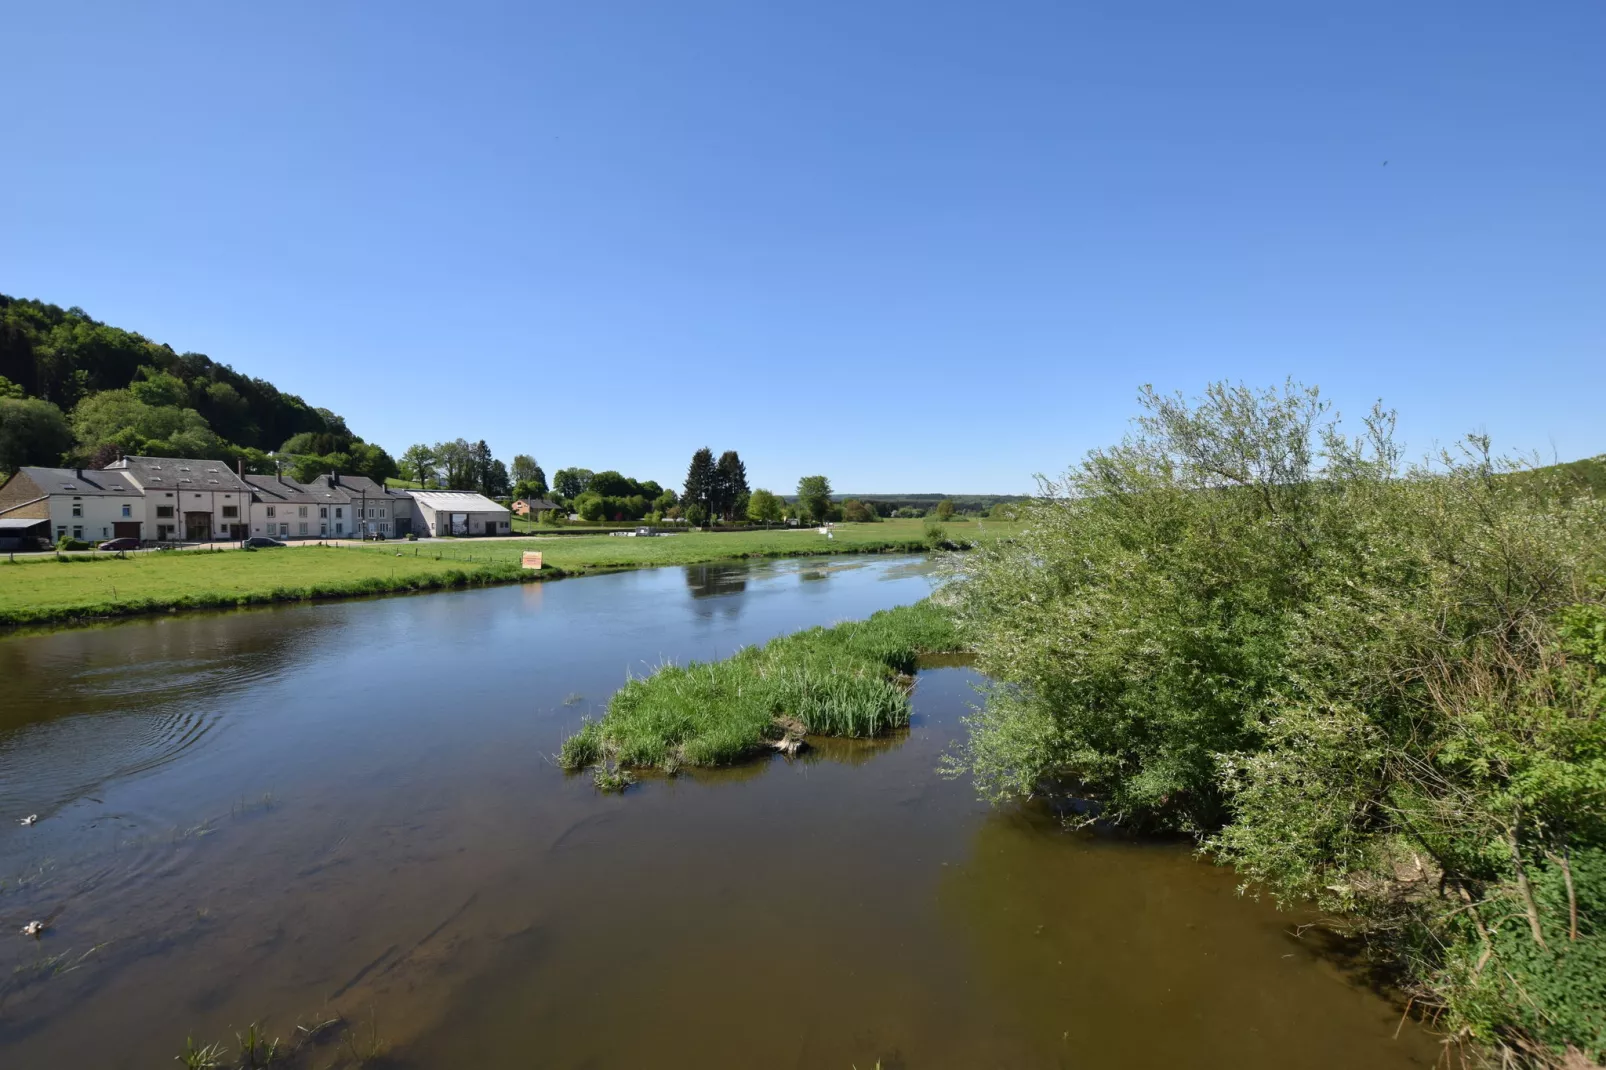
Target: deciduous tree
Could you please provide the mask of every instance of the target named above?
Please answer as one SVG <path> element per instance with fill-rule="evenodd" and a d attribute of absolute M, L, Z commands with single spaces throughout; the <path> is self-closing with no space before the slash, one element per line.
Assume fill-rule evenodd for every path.
<path fill-rule="evenodd" d="M 797 487 L 797 503 L 800 515 L 817 523 L 825 519 L 832 504 L 832 490 L 828 478 L 822 475 L 802 476 Z"/>
<path fill-rule="evenodd" d="M 783 501 L 777 496 L 767 489 L 759 488 L 752 491 L 748 502 L 747 517 L 755 523 L 764 523 L 767 528 L 770 524 L 780 522 L 783 514 Z"/>

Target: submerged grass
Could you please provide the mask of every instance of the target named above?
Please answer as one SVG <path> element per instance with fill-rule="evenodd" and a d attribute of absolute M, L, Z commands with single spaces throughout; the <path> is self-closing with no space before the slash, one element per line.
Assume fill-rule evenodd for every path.
<path fill-rule="evenodd" d="M 663 667 L 649 677 L 631 680 L 614 696 L 603 719 L 588 722 L 564 742 L 557 759 L 564 768 L 575 770 L 596 766 L 611 771 L 652 768 L 672 773 L 682 766 L 725 766 L 767 749 L 792 751 L 804 734 L 856 737 L 876 736 L 909 723 L 908 678 L 921 654 L 954 651 L 958 638 L 946 613 L 928 601 L 876 613 L 868 620 L 812 629 L 748 648 L 723 661 Z"/>

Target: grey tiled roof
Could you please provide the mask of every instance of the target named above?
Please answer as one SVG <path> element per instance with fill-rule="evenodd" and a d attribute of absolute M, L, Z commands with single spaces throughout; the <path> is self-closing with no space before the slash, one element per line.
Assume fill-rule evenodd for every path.
<path fill-rule="evenodd" d="M 300 484 L 286 477 L 247 475 L 244 480 L 251 486 L 255 499 L 267 504 L 344 504 L 350 499 L 337 489 L 333 489 L 315 484 Z"/>
<path fill-rule="evenodd" d="M 102 470 L 108 472 L 117 471 L 125 474 L 146 490 L 249 491 L 249 487 L 226 462 L 211 460 L 172 458 L 125 457 Z"/>
<path fill-rule="evenodd" d="M 124 477 L 121 472 L 89 469 L 82 470 L 26 466 L 19 470 L 46 494 L 111 495 L 138 497 L 140 493 L 137 487 Z"/>

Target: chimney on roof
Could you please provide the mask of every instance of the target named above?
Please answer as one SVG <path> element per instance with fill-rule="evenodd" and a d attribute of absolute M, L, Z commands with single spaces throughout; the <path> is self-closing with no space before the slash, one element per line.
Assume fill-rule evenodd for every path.
<path fill-rule="evenodd" d="M 83 479 L 83 472 L 82 468 L 75 468 L 75 477 L 79 479 Z"/>
<path fill-rule="evenodd" d="M 243 480 L 243 458 L 237 458 L 237 475 Z"/>
<path fill-rule="evenodd" d="M 331 471 L 328 476 L 329 482 L 331 486 L 340 486 L 339 473 Z"/>

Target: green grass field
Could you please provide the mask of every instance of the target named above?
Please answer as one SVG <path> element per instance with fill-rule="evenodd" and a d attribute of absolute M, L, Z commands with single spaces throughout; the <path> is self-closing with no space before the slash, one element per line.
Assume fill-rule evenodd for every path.
<path fill-rule="evenodd" d="M 526 549 L 542 551 L 544 564 L 571 572 L 605 569 L 706 563 L 734 559 L 873 552 L 919 552 L 928 549 L 923 520 L 891 520 L 873 524 L 839 524 L 830 539 L 813 529 L 779 529 L 723 533 L 690 532 L 663 538 L 640 538 L 604 535 L 560 535 L 512 540 L 455 540 L 414 549 L 477 563 L 496 560 L 515 564 Z M 955 544 L 983 543 L 1008 536 L 1019 530 L 1019 524 L 971 520 L 943 525 L 945 538 Z"/>
<path fill-rule="evenodd" d="M 813 529 L 679 534 L 664 539 L 594 535 L 502 540 L 452 540 L 424 543 L 397 542 L 343 547 L 304 546 L 248 552 L 237 550 L 151 552 L 112 557 L 58 559 L 49 555 L 0 563 L 0 626 L 118 616 L 180 608 L 207 608 L 550 578 L 595 571 L 759 558 L 841 553 L 920 551 L 926 549 L 923 521 L 889 521 L 879 524 L 839 525 L 830 540 Z M 1010 535 L 1014 524 L 968 521 L 945 524 L 945 538 L 956 544 L 982 542 Z M 525 550 L 543 552 L 543 574 L 525 573 L 518 565 Z"/>
<path fill-rule="evenodd" d="M 504 564 L 466 565 L 460 561 L 311 546 L 272 550 L 207 552 L 176 551 L 135 554 L 122 558 L 38 558 L 0 564 L 0 623 L 20 624 L 136 614 L 176 608 L 212 608 L 517 581 L 522 578 L 518 569 Z"/>

